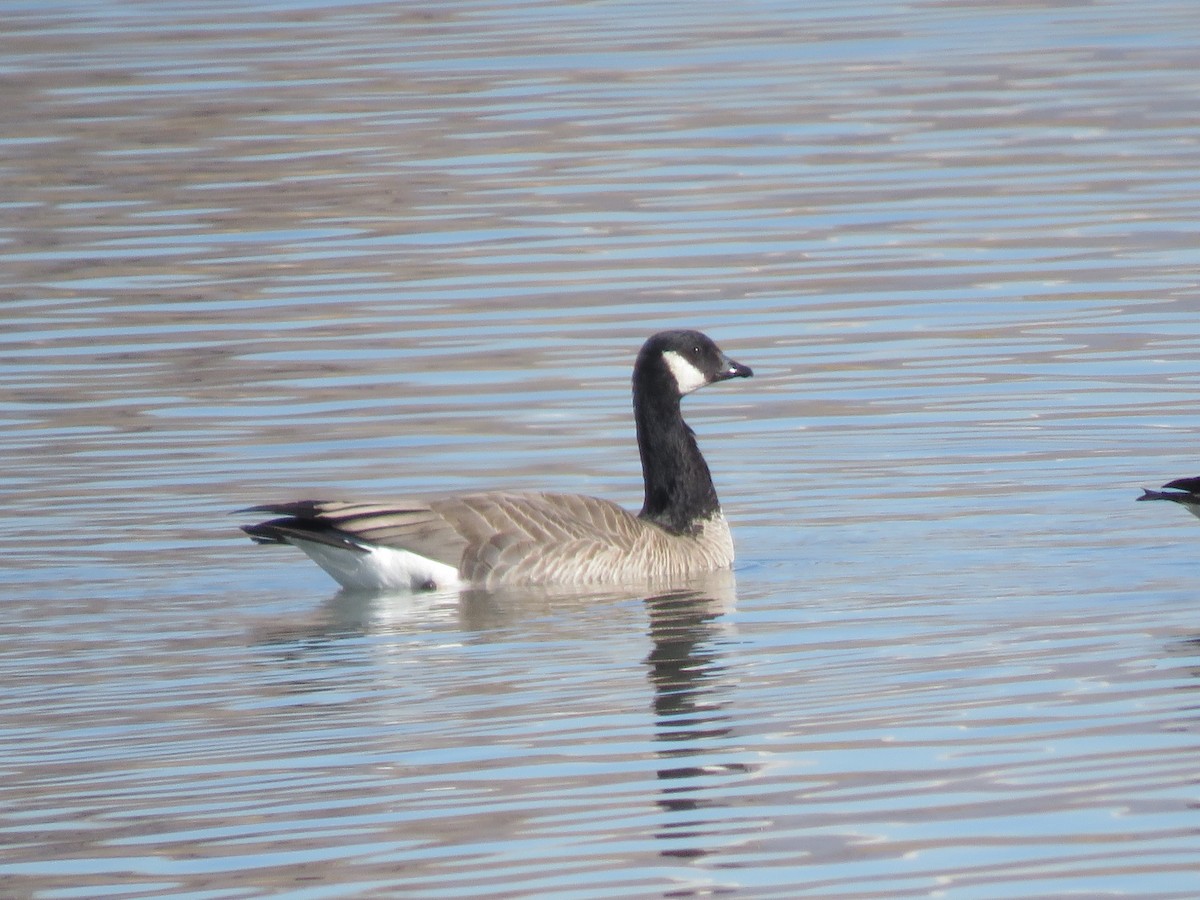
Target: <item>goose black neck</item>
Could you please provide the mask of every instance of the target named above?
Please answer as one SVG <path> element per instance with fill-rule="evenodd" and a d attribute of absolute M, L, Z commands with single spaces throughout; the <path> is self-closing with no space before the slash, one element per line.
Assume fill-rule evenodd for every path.
<path fill-rule="evenodd" d="M 680 407 L 680 397 L 675 381 L 663 367 L 649 371 L 635 370 L 633 390 L 636 427 L 643 472 L 645 495 L 640 517 L 676 534 L 693 533 L 701 522 L 719 510 L 719 503 L 709 469 L 698 447 L 693 431 L 683 420 Z"/>

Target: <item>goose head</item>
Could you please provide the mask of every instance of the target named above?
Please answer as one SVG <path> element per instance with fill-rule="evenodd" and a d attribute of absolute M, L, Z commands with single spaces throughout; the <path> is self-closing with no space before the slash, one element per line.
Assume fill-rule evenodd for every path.
<path fill-rule="evenodd" d="M 753 376 L 749 367 L 733 361 L 704 333 L 692 330 L 671 330 L 660 332 L 650 337 L 642 347 L 635 365 L 635 383 L 640 377 L 657 383 L 659 390 L 671 390 L 680 397 L 708 384 L 733 378 Z"/>

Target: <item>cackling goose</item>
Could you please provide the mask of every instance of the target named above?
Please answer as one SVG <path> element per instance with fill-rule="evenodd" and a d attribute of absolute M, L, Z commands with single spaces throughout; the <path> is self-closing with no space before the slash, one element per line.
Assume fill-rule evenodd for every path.
<path fill-rule="evenodd" d="M 732 540 L 706 463 L 680 410 L 681 396 L 713 382 L 753 375 L 750 368 L 731 360 L 703 332 L 678 330 L 656 333 L 641 347 L 633 371 L 633 401 L 645 491 L 643 508 L 636 515 L 609 501 L 582 495 L 541 492 L 488 491 L 446 495 L 384 503 L 305 500 L 257 506 L 243 512 L 265 512 L 279 517 L 242 528 L 256 543 L 296 545 L 346 588 L 364 590 L 428 590 L 509 584 L 642 582 L 683 577 L 730 567 L 734 557 Z"/>

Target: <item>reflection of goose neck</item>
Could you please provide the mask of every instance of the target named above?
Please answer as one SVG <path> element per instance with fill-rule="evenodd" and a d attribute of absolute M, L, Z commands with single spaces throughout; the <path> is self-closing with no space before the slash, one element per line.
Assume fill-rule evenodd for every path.
<path fill-rule="evenodd" d="M 723 751 L 735 749 L 730 739 L 736 725 L 727 710 L 729 682 L 725 681 L 722 654 L 731 625 L 727 614 L 734 607 L 733 576 L 728 570 L 704 581 L 715 590 L 678 592 L 646 599 L 653 647 L 647 661 L 654 693 L 653 705 L 657 724 L 660 794 L 655 803 L 668 816 L 656 833 L 663 857 L 697 859 L 714 851 L 707 826 L 720 820 L 724 813 L 711 812 L 727 805 L 726 794 L 713 790 L 713 775 L 742 775 L 751 770 L 745 763 L 728 759 Z"/>
<path fill-rule="evenodd" d="M 732 627 L 726 615 L 735 605 L 733 573 L 726 571 L 712 573 L 705 581 L 706 591 L 681 591 L 648 598 L 646 602 L 650 623 L 649 635 L 654 645 L 646 661 L 650 668 L 649 676 L 654 688 L 653 707 L 662 724 L 671 726 L 673 716 L 690 716 L 688 724 L 700 725 L 694 714 L 706 710 L 704 718 L 710 722 L 717 717 L 723 718 L 717 696 L 713 696 L 724 672 L 719 639 Z M 670 735 L 673 739 L 704 736 L 707 730 L 678 732 L 672 728 Z"/>

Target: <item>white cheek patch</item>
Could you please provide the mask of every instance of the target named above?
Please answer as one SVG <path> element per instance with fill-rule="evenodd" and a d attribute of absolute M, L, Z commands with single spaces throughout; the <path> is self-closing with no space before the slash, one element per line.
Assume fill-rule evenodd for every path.
<path fill-rule="evenodd" d="M 663 353 L 663 358 L 676 381 L 681 394 L 687 394 L 709 383 L 709 379 L 695 366 L 678 352 L 670 350 Z"/>

